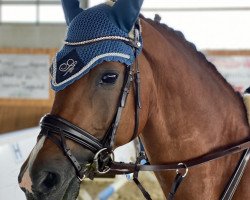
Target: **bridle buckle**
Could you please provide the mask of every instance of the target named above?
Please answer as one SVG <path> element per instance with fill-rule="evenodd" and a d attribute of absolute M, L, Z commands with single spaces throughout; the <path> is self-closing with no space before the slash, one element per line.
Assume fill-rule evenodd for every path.
<path fill-rule="evenodd" d="M 115 157 L 114 154 L 113 150 L 109 150 L 108 148 L 104 148 L 100 150 L 95 154 L 93 161 L 93 164 L 95 167 L 97 173 L 100 174 L 105 174 L 109 172 L 111 168 L 110 167 L 110 163 L 113 162 Z"/>
<path fill-rule="evenodd" d="M 82 179 L 80 176 L 77 176 L 77 177 L 80 182 L 81 183 L 86 177 L 86 175 L 83 175 Z"/>

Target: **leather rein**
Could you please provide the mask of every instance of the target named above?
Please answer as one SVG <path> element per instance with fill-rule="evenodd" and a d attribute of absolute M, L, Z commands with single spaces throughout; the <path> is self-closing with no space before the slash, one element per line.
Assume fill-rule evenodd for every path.
<path fill-rule="evenodd" d="M 97 139 L 91 134 L 68 121 L 58 116 L 47 114 L 40 121 L 41 129 L 39 136 L 45 135 L 62 150 L 73 166 L 75 168 L 77 177 L 81 182 L 85 177 L 92 179 L 98 174 L 104 174 L 108 173 L 117 174 L 127 174 L 134 173 L 133 178 L 134 181 L 139 188 L 146 199 L 151 200 L 150 196 L 138 180 L 138 175 L 139 171 L 159 171 L 176 170 L 176 176 L 171 189 L 167 198 L 169 200 L 173 200 L 176 192 L 179 186 L 188 173 L 188 169 L 228 155 L 244 151 L 242 156 L 236 169 L 221 197 L 221 200 L 230 200 L 232 197 L 238 185 L 246 167 L 250 156 L 250 139 L 239 144 L 228 147 L 212 152 L 200 157 L 185 161 L 174 163 L 159 165 L 151 165 L 147 160 L 146 164 L 141 164 L 141 161 L 147 159 L 145 154 L 142 150 L 137 158 L 136 163 L 127 163 L 115 162 L 113 153 L 116 134 L 121 118 L 123 110 L 126 104 L 127 97 L 129 93 L 131 85 L 134 81 L 135 117 L 135 124 L 133 137 L 130 139 L 132 140 L 136 138 L 138 134 L 139 120 L 139 113 L 141 108 L 140 91 L 140 74 L 138 60 L 136 57 L 134 65 L 126 66 L 126 69 L 123 86 L 120 94 L 119 103 L 114 117 L 110 126 L 102 140 Z M 79 144 L 90 151 L 94 154 L 93 161 L 84 165 L 81 165 L 66 144 L 66 138 L 71 140 Z M 136 48 L 140 48 L 139 35 L 139 29 L 135 29 L 135 40 L 130 40 L 129 45 L 134 49 L 135 57 L 136 55 Z"/>

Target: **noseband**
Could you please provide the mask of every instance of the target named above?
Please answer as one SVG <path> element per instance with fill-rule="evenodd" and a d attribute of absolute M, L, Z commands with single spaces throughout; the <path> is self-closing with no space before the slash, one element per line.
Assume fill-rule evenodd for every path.
<path fill-rule="evenodd" d="M 110 126 L 102 140 L 97 139 L 91 134 L 68 121 L 57 116 L 48 114 L 42 118 L 40 123 L 42 130 L 41 128 L 40 136 L 45 135 L 61 149 L 75 168 L 78 179 L 81 181 L 86 177 L 93 179 L 96 174 L 100 174 L 107 173 L 111 170 L 114 174 L 125 174 L 134 173 L 133 180 L 142 192 L 146 199 L 151 200 L 150 196 L 138 180 L 138 175 L 139 171 L 159 171 L 176 170 L 176 176 L 170 192 L 167 199 L 172 200 L 179 186 L 188 173 L 188 169 L 231 154 L 244 151 L 244 152 L 234 173 L 221 198 L 221 200 L 230 200 L 232 197 L 238 185 L 250 157 L 250 142 L 249 138 L 245 141 L 239 144 L 224 148 L 197 158 L 192 159 L 184 162 L 161 165 L 150 165 L 148 161 L 146 165 L 141 165 L 140 162 L 142 159 L 146 159 L 145 153 L 141 152 L 138 157 L 136 163 L 118 163 L 114 161 L 114 156 L 113 152 L 116 134 L 126 102 L 132 82 L 134 82 L 135 89 L 134 93 L 135 105 L 135 120 L 134 133 L 131 139 L 132 140 L 137 136 L 139 124 L 139 114 L 141 106 L 140 95 L 140 75 L 138 61 L 136 57 L 136 49 L 141 47 L 139 40 L 139 36 L 137 31 L 135 31 L 135 40 L 131 41 L 131 39 L 111 37 L 102 38 L 94 40 L 93 42 L 97 42 L 105 40 L 119 40 L 127 43 L 134 49 L 135 57 L 135 61 L 134 65 L 126 66 L 124 81 L 115 115 Z M 94 154 L 92 162 L 82 166 L 80 164 L 67 146 L 65 138 L 72 140 L 90 151 Z M 84 42 L 77 44 L 68 44 L 71 45 L 84 45 Z"/>

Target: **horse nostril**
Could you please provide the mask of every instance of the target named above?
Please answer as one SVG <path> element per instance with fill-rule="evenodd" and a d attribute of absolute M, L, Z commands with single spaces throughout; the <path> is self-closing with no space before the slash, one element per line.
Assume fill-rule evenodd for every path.
<path fill-rule="evenodd" d="M 50 190 L 54 188 L 52 187 L 55 187 L 59 182 L 59 175 L 51 172 L 47 172 L 47 174 L 45 178 L 42 183 L 42 188 L 48 192 Z"/>

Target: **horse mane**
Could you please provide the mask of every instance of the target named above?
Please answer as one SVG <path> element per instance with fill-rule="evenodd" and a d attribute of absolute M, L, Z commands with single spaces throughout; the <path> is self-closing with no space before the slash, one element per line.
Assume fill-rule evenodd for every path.
<path fill-rule="evenodd" d="M 146 18 L 142 15 L 140 15 L 140 19 L 141 18 L 152 26 L 157 30 L 164 36 L 166 34 L 170 34 L 183 44 L 183 45 L 187 47 L 190 52 L 197 55 L 197 59 L 198 59 L 201 61 L 214 72 L 217 76 L 224 84 L 229 90 L 235 94 L 237 94 L 232 86 L 228 82 L 218 71 L 215 65 L 209 61 L 208 61 L 206 57 L 202 52 L 198 51 L 195 45 L 187 40 L 182 32 L 174 29 L 163 23 L 159 23 L 161 22 L 158 20 L 153 20 L 149 18 Z M 239 92 L 237 96 L 239 96 L 242 102 L 242 97 Z"/>

